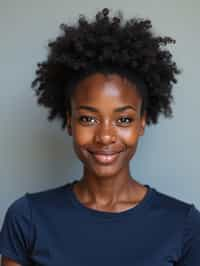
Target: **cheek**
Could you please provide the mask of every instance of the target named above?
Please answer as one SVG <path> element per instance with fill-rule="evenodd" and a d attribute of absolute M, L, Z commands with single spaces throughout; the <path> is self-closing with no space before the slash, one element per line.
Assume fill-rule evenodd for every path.
<path fill-rule="evenodd" d="M 85 157 L 89 156 L 88 155 L 87 148 L 88 144 L 91 144 L 91 139 L 93 135 L 93 133 L 91 130 L 91 128 L 89 129 L 85 127 L 85 128 L 79 126 L 75 126 L 77 127 L 74 127 L 73 136 L 73 146 L 75 151 L 77 155 L 81 161 L 84 161 Z"/>
<path fill-rule="evenodd" d="M 123 144 L 127 146 L 127 148 L 133 148 L 133 146 L 135 146 L 138 140 L 139 136 L 138 126 L 137 125 L 131 128 L 123 128 L 116 130 L 115 135 L 116 133 L 117 142 L 121 142 Z M 76 146 L 85 147 L 92 142 L 94 137 L 95 137 L 95 130 L 94 130 L 91 128 L 76 126 L 74 128 L 73 135 L 73 139 L 74 143 Z"/>
<path fill-rule="evenodd" d="M 135 126 L 134 128 L 130 128 L 129 130 L 123 130 L 120 132 L 119 133 L 120 138 L 124 141 L 127 146 L 130 147 L 134 146 L 137 141 L 138 137 L 139 137 L 138 134 L 138 130 Z"/>
<path fill-rule="evenodd" d="M 82 146 L 90 142 L 91 142 L 91 138 L 93 135 L 93 131 L 92 131 L 90 127 L 90 129 L 85 127 L 76 126 L 74 129 L 73 135 L 73 139 L 77 144 L 78 145 Z"/>
<path fill-rule="evenodd" d="M 120 129 L 116 132 L 117 136 L 117 142 L 122 144 L 120 146 L 125 148 L 125 152 L 122 155 L 120 160 L 119 161 L 119 165 L 124 165 L 128 164 L 130 160 L 134 157 L 137 148 L 138 140 L 139 138 L 137 129 L 134 127 L 135 128 L 124 129 Z M 94 131 L 90 128 L 85 128 L 77 126 L 74 131 L 73 134 L 73 145 L 75 152 L 80 160 L 84 163 L 88 163 L 88 159 L 90 158 L 90 154 L 87 151 L 88 146 L 90 146 L 93 141 L 93 139 L 95 136 L 95 131 Z"/>
<path fill-rule="evenodd" d="M 135 127 L 125 131 L 121 132 L 121 138 L 126 146 L 127 151 L 125 155 L 126 157 L 127 162 L 135 155 L 138 144 L 139 139 L 138 128 L 139 127 Z"/>

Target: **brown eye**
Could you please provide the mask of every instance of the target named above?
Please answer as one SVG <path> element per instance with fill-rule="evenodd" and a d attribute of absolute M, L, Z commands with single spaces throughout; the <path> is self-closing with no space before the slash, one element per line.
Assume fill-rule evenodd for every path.
<path fill-rule="evenodd" d="M 85 123 L 91 124 L 92 122 L 90 121 L 95 120 L 95 118 L 90 116 L 80 116 L 79 119 L 80 122 Z"/>
<path fill-rule="evenodd" d="M 134 121 L 133 120 L 131 117 L 126 117 L 128 116 L 124 117 L 120 117 L 122 118 L 118 119 L 122 121 L 122 124 L 129 124 Z"/>
<path fill-rule="evenodd" d="M 84 124 L 94 124 L 95 120 L 96 120 L 95 117 L 89 116 L 80 116 L 78 120 L 80 120 L 78 121 Z M 124 116 L 126 117 L 122 117 L 118 120 L 122 121 L 119 123 L 123 125 L 128 125 L 133 122 L 133 119 L 130 117 Z"/>

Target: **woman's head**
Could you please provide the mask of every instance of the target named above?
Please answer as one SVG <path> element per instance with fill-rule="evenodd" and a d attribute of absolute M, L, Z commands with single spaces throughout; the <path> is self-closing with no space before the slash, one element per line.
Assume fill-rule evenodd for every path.
<path fill-rule="evenodd" d="M 85 171 L 97 176 L 115 176 L 118 174 L 127 176 L 129 171 L 129 162 L 135 153 L 139 137 L 143 135 L 146 122 L 145 113 L 141 115 L 142 100 L 136 89 L 136 85 L 130 82 L 127 78 L 123 78 L 117 74 L 103 74 L 100 72 L 91 75 L 80 81 L 75 88 L 71 102 L 71 114 L 67 113 L 67 126 L 69 134 L 73 136 L 73 145 L 76 153 L 85 166 Z"/>
<path fill-rule="evenodd" d="M 50 109 L 48 120 L 52 120 L 57 117 L 62 120 L 62 128 L 64 129 L 67 124 L 67 113 L 71 114 L 71 99 L 78 84 L 87 77 L 96 73 L 109 74 L 116 73 L 122 77 L 126 77 L 135 87 L 142 100 L 141 112 L 141 116 L 146 112 L 146 124 L 157 123 L 159 115 L 162 114 L 166 117 L 171 117 L 172 113 L 171 104 L 173 99 L 172 92 L 173 83 L 176 83 L 176 75 L 180 72 L 177 67 L 175 62 L 173 62 L 169 51 L 163 48 L 166 44 L 175 42 L 172 38 L 166 37 L 154 36 L 151 30 L 151 24 L 150 20 L 134 19 L 123 21 L 122 15 L 110 17 L 108 9 L 104 9 L 98 13 L 93 21 L 87 20 L 83 15 L 79 18 L 78 23 L 72 26 L 65 24 L 60 25 L 63 33 L 53 41 L 49 42 L 49 54 L 47 60 L 38 64 L 38 68 L 36 72 L 36 77 L 32 84 L 38 98 L 38 104 L 42 105 Z"/>

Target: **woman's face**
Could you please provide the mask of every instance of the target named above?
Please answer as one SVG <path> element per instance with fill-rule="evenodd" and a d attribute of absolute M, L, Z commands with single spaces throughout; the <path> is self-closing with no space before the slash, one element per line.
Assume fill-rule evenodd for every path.
<path fill-rule="evenodd" d="M 144 134 L 145 122 L 145 115 L 140 118 L 140 113 L 142 101 L 137 93 L 134 85 L 130 83 L 125 79 L 116 74 L 111 74 L 106 76 L 100 73 L 91 75 L 79 82 L 75 89 L 71 102 L 72 112 L 70 117 L 67 112 L 67 127 L 69 135 L 73 137 L 73 144 L 75 152 L 84 165 L 85 170 L 92 175 L 101 176 L 114 176 L 120 173 L 127 173 L 129 166 L 129 162 L 134 155 L 136 150 L 139 137 Z"/>

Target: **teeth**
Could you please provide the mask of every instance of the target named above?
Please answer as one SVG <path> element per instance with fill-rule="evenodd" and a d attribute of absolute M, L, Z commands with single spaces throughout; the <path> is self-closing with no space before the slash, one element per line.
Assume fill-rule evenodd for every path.
<path fill-rule="evenodd" d="M 96 156 L 101 158 L 104 159 L 108 159 L 108 160 L 114 157 L 114 155 L 96 155 Z"/>
<path fill-rule="evenodd" d="M 98 154 L 94 154 L 94 156 L 98 161 L 105 162 L 111 162 L 116 158 L 117 154 L 109 155 Z"/>

